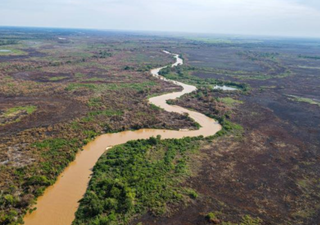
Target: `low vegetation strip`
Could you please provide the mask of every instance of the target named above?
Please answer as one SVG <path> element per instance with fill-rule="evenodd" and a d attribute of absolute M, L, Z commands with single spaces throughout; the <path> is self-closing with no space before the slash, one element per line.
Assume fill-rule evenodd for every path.
<path fill-rule="evenodd" d="M 80 206 L 76 214 L 74 225 L 105 224 L 126 224 L 135 216 L 147 212 L 157 215 L 169 214 L 170 209 L 173 205 L 197 196 L 195 192 L 189 189 L 182 188 L 180 184 L 190 175 L 190 155 L 196 153 L 199 147 L 201 138 L 192 138 L 161 140 L 159 136 L 156 138 L 153 137 L 147 140 L 143 140 L 131 141 L 125 144 L 114 147 L 106 154 L 102 156 L 94 168 L 94 173 L 84 198 L 80 201 Z"/>
<path fill-rule="evenodd" d="M 139 83 L 129 83 L 107 84 L 103 84 L 83 83 L 70 83 L 66 89 L 68 91 L 73 91 L 81 88 L 83 89 L 87 89 L 92 90 L 96 93 L 102 93 L 106 91 L 124 89 L 131 89 L 139 91 L 142 91 L 149 87 L 156 86 L 156 82 L 152 81 L 145 81 L 147 82 Z"/>
<path fill-rule="evenodd" d="M 229 107 L 232 107 L 237 104 L 241 104 L 244 102 L 237 100 L 236 100 L 230 97 L 225 97 L 221 98 L 218 98 L 218 100 L 222 102 Z"/>
<path fill-rule="evenodd" d="M 320 102 L 313 100 L 313 99 L 301 97 L 293 95 L 288 95 L 289 99 L 293 100 L 294 101 L 302 102 L 307 103 L 314 105 L 316 105 L 320 106 Z"/>
<path fill-rule="evenodd" d="M 228 81 L 224 81 L 211 78 L 203 79 L 196 76 L 191 75 L 193 71 L 197 71 L 197 69 L 193 67 L 179 66 L 175 67 L 167 67 L 161 70 L 159 73 L 161 75 L 168 79 L 169 79 L 182 82 L 188 84 L 196 86 L 197 88 L 201 88 L 206 87 L 213 89 L 214 85 L 225 85 L 239 89 L 244 91 L 248 91 L 249 90 L 249 86 L 247 84 Z"/>
<path fill-rule="evenodd" d="M 37 108 L 38 107 L 31 105 L 27 105 L 29 106 L 23 106 L 13 107 L 6 110 L 2 112 L 0 110 L 0 126 L 3 125 L 18 122 L 24 117 L 25 117 L 33 113 Z"/>

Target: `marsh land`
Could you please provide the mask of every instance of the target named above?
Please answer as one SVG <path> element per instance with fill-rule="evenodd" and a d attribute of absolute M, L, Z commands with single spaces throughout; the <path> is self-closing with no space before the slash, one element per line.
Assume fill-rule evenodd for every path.
<path fill-rule="evenodd" d="M 205 114 L 221 124 L 222 130 L 212 137 L 187 137 L 183 139 L 163 139 L 156 137 L 145 140 L 137 140 L 115 146 L 102 155 L 93 169 L 92 179 L 76 213 L 73 224 L 293 224 L 319 224 L 320 217 L 320 41 L 311 39 L 205 37 L 205 38 L 107 31 L 54 29 L 0 28 L 0 224 L 21 224 L 26 213 L 35 209 L 35 202 L 69 165 L 84 146 L 103 134 L 147 128 L 174 130 L 199 130 L 199 124 L 187 115 L 169 112 L 149 103 L 148 98 L 182 90 L 181 86 L 153 77 L 150 73 L 151 69 L 175 63 L 172 55 L 162 53 L 165 50 L 179 54 L 185 65 L 165 68 L 159 72 L 163 77 L 198 87 L 196 91 L 167 102 L 171 105 L 176 105 Z M 216 89 L 216 85 L 234 88 L 230 90 Z"/>

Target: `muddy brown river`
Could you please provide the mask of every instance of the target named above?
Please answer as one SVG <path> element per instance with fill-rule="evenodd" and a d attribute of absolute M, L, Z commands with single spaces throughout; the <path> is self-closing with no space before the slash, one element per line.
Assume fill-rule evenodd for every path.
<path fill-rule="evenodd" d="M 82 151 L 77 154 L 76 158 L 64 171 L 59 177 L 54 185 L 46 189 L 43 196 L 38 198 L 35 211 L 26 215 L 24 219 L 25 225 L 70 225 L 75 217 L 75 213 L 79 205 L 78 201 L 83 198 L 89 182 L 92 169 L 101 155 L 112 146 L 125 143 L 130 140 L 147 139 L 153 136 L 161 135 L 162 139 L 190 137 L 201 136 L 209 136 L 213 135 L 221 129 L 221 126 L 214 120 L 200 113 L 177 106 L 168 105 L 166 101 L 170 99 L 174 99 L 191 92 L 195 91 L 196 87 L 178 82 L 165 79 L 157 73 L 164 67 L 151 70 L 151 75 L 168 82 L 172 82 L 183 87 L 183 91 L 166 94 L 148 99 L 151 103 L 160 107 L 169 112 L 184 113 L 188 113 L 188 115 L 202 126 L 199 130 L 185 130 L 175 131 L 171 130 L 143 129 L 135 131 L 126 131 L 118 133 L 108 134 L 101 135 L 85 146 Z M 172 66 L 183 64 L 183 60 L 177 55 L 164 51 L 165 54 L 170 54 L 174 56 L 176 61 Z"/>

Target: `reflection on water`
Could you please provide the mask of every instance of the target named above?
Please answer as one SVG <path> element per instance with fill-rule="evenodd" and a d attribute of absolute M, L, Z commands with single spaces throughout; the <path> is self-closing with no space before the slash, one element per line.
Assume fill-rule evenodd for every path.
<path fill-rule="evenodd" d="M 226 85 L 220 86 L 221 85 L 216 85 L 212 88 L 215 89 L 217 89 L 229 91 L 234 91 L 239 90 L 237 88 L 225 86 Z"/>
<path fill-rule="evenodd" d="M 183 87 L 182 91 L 163 95 L 149 99 L 150 103 L 158 106 L 169 112 L 186 113 L 202 126 L 199 130 L 183 130 L 179 131 L 151 129 L 143 129 L 135 131 L 126 131 L 118 133 L 106 134 L 100 136 L 85 146 L 83 151 L 79 152 L 76 157 L 75 161 L 71 163 L 59 177 L 56 183 L 45 191 L 44 195 L 38 199 L 37 210 L 24 217 L 25 225 L 70 225 L 74 219 L 74 215 L 79 205 L 78 201 L 83 197 L 89 182 L 92 169 L 101 155 L 111 146 L 125 143 L 130 140 L 147 139 L 150 137 L 160 135 L 165 139 L 174 138 L 193 137 L 202 135 L 207 136 L 213 135 L 221 129 L 221 126 L 214 120 L 200 113 L 188 110 L 178 106 L 169 105 L 165 102 L 170 99 L 174 99 L 191 92 L 195 91 L 196 87 L 178 82 L 165 79 L 157 73 L 162 69 L 160 68 L 151 70 L 151 74 L 156 77 L 163 79 L 169 82 L 173 82 Z M 173 55 L 176 59 L 176 63 L 172 64 L 175 66 L 183 64 L 183 60 L 177 55 Z M 167 55 L 172 53 L 165 52 Z"/>
<path fill-rule="evenodd" d="M 11 52 L 11 50 L 1 49 L 0 48 L 0 52 L 7 53 Z"/>

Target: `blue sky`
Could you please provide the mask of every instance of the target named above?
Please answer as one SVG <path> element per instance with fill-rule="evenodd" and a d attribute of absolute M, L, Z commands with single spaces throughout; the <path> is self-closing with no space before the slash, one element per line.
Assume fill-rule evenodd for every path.
<path fill-rule="evenodd" d="M 0 0 L 0 26 L 27 26 L 50 27 L 81 28 L 108 29 L 131 30 L 187 32 L 204 33 L 233 34 L 288 36 L 311 37 L 320 37 L 320 0 L 315 0 Z"/>

